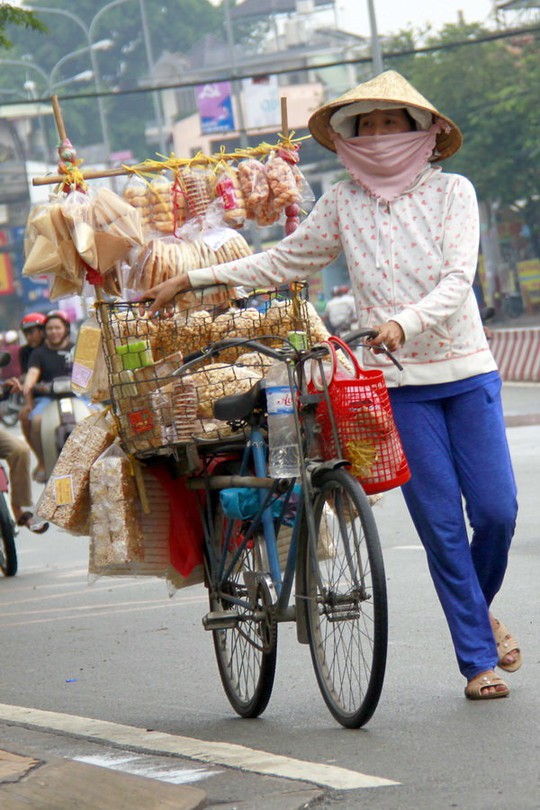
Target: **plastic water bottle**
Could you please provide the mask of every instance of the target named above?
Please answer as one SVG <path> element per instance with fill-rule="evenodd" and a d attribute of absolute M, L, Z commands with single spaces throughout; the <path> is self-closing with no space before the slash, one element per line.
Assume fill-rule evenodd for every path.
<path fill-rule="evenodd" d="M 274 361 L 268 370 L 265 380 L 267 402 L 269 457 L 269 473 L 272 478 L 288 478 L 300 476 L 300 450 L 297 439 L 293 397 L 289 384 L 288 373 L 286 363 L 279 361 Z"/>

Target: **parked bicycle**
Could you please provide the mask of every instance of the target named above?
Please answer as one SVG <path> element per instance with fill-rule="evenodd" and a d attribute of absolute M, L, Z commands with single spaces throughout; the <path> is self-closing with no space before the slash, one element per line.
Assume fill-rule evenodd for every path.
<path fill-rule="evenodd" d="M 203 469 L 189 477 L 186 485 L 199 493 L 204 516 L 205 566 L 210 608 L 202 623 L 212 633 L 219 671 L 226 695 L 235 711 L 242 717 L 256 717 L 264 711 L 272 694 L 277 656 L 278 624 L 290 621 L 296 622 L 298 642 L 310 645 L 312 661 L 322 696 L 334 718 L 346 728 L 359 728 L 371 718 L 381 696 L 387 656 L 387 602 L 384 566 L 379 537 L 370 502 L 358 480 L 351 474 L 341 453 L 328 461 L 321 460 L 317 409 L 321 401 L 333 413 L 327 385 L 317 392 L 310 391 L 308 368 L 315 364 L 324 382 L 328 348 L 323 344 L 307 350 L 296 350 L 288 340 L 269 336 L 255 340 L 236 338 L 220 341 L 188 360 L 176 374 L 192 375 L 210 358 L 238 346 L 287 363 L 289 383 L 293 395 L 297 439 L 301 447 L 299 479 L 275 479 L 268 475 L 267 460 L 266 402 L 263 380 L 246 393 L 217 399 L 213 416 L 238 428 L 239 438 L 197 444 Z M 376 334 L 365 329 L 348 337 L 358 339 Z M 340 448 L 335 421 L 331 419 L 336 447 Z M 279 339 L 284 347 L 273 348 Z"/>

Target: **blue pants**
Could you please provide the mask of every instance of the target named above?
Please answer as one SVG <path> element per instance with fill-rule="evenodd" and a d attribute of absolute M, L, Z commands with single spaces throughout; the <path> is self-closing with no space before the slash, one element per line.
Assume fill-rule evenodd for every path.
<path fill-rule="evenodd" d="M 501 381 L 496 379 L 471 391 L 443 398 L 417 402 L 402 401 L 390 391 L 394 414 L 411 471 L 411 479 L 402 489 L 408 509 L 426 551 L 430 572 L 449 626 L 460 670 L 467 679 L 495 667 L 498 657 L 489 618 L 489 606 L 501 586 L 506 571 L 508 552 L 514 531 L 517 513 L 516 487 L 507 442 L 500 395 Z M 462 498 L 472 531 L 472 540 L 469 544 Z"/>

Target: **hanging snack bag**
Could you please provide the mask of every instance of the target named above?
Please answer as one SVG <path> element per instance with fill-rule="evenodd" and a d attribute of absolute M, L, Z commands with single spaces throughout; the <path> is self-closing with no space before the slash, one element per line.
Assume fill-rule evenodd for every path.
<path fill-rule="evenodd" d="M 51 281 L 50 299 L 53 300 L 82 292 L 84 276 L 84 266 L 72 240 L 70 231 L 63 213 L 63 206 L 67 196 L 62 194 L 52 198 L 48 203 L 37 205 L 31 209 L 27 222 L 24 247 L 25 251 L 25 261 L 22 275 L 30 277 L 47 275 Z"/>
<path fill-rule="evenodd" d="M 38 502 L 36 510 L 37 515 L 74 534 L 88 535 L 90 510 L 89 487 L 89 479 L 90 469 L 95 460 L 112 444 L 116 437 L 116 433 L 105 413 L 93 414 L 77 425 L 66 441 L 51 475 Z"/>
<path fill-rule="evenodd" d="M 299 197 L 299 192 L 295 177 L 288 161 L 274 153 L 269 158 L 265 166 L 268 183 L 272 196 L 274 209 L 280 212 L 289 205 L 298 201 Z"/>
<path fill-rule="evenodd" d="M 138 211 L 139 217 L 144 234 L 150 229 L 147 192 L 148 183 L 142 178 L 135 175 L 131 176 L 123 190 L 122 195 L 124 200 Z"/>
<path fill-rule="evenodd" d="M 118 195 L 103 186 L 97 192 L 93 201 L 93 222 L 98 258 L 98 268 L 100 273 L 104 275 L 112 271 L 118 262 L 125 260 L 133 246 L 144 244 L 144 238 L 139 210 L 128 203 Z"/>
<path fill-rule="evenodd" d="M 241 161 L 238 165 L 238 177 L 241 189 L 243 193 L 246 211 L 246 215 L 248 219 L 255 219 L 255 213 L 258 207 L 265 203 L 268 199 L 270 192 L 265 167 L 257 160 L 252 158 Z"/>
<path fill-rule="evenodd" d="M 98 267 L 98 258 L 94 230 L 92 226 L 92 201 L 88 194 L 78 191 L 72 191 L 66 197 L 62 205 L 62 214 L 76 251 L 85 264 L 94 269 Z"/>
<path fill-rule="evenodd" d="M 204 216 L 214 196 L 214 180 L 211 174 L 208 170 L 201 167 L 195 167 L 187 166 L 178 172 L 178 180 L 185 197 L 189 214 L 189 218 L 199 218 Z"/>
<path fill-rule="evenodd" d="M 216 175 L 216 183 L 215 187 L 217 199 L 221 202 L 223 211 L 222 217 L 225 225 L 235 228 L 241 228 L 246 218 L 246 209 L 237 169 L 226 164 L 217 170 Z"/>
<path fill-rule="evenodd" d="M 169 235 L 173 234 L 175 227 L 175 219 L 173 207 L 173 184 L 165 177 L 157 177 L 150 182 L 147 187 L 147 209 L 148 223 L 151 230 L 158 233 Z"/>

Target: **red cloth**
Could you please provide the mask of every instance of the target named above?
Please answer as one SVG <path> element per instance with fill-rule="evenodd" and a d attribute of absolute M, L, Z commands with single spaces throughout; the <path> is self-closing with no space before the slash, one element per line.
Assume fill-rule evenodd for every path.
<path fill-rule="evenodd" d="M 187 577 L 195 567 L 203 562 L 203 546 L 204 534 L 197 499 L 196 493 L 187 488 L 182 478 L 173 478 L 166 466 L 155 466 L 149 470 L 157 479 L 167 494 L 170 506 L 169 535 L 170 563 L 182 576 Z"/>

